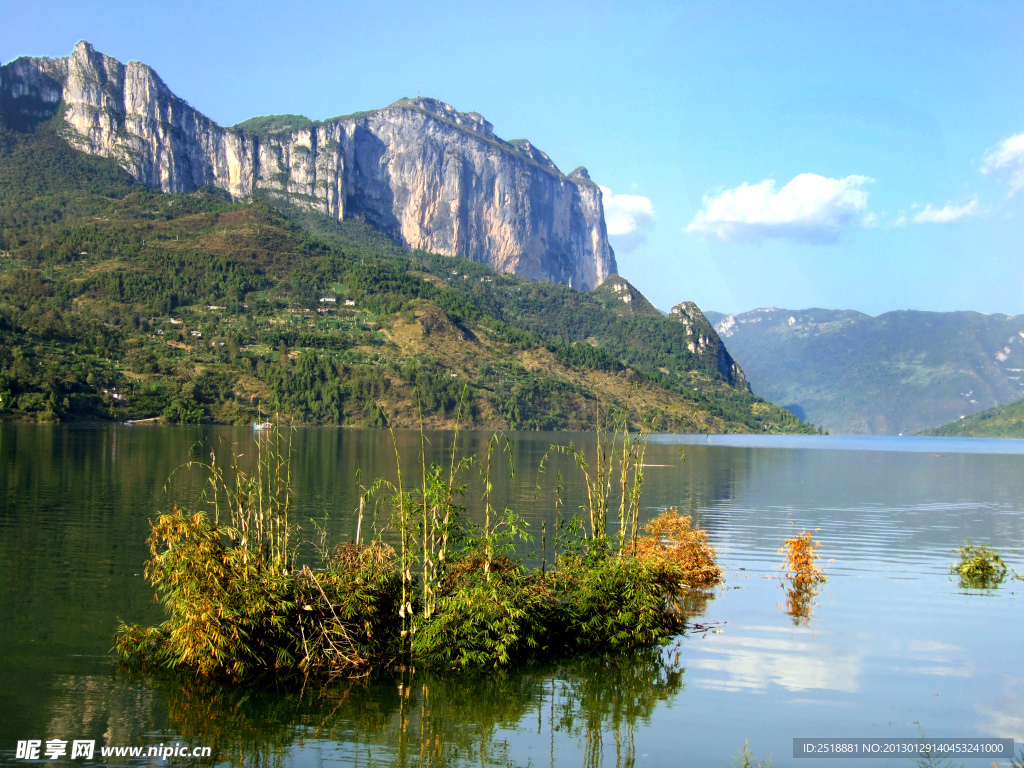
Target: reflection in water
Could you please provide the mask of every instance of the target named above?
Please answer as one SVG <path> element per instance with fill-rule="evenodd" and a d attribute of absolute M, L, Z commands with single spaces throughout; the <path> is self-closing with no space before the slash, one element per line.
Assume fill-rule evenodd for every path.
<path fill-rule="evenodd" d="M 94 740 L 98 751 L 101 745 L 134 746 L 147 742 L 145 735 L 154 731 L 154 713 L 159 712 L 159 697 L 155 689 L 128 685 L 109 675 L 61 675 L 54 681 L 51 714 L 44 732 L 39 735 L 46 739 L 57 738 L 71 742 L 76 739 Z"/>
<path fill-rule="evenodd" d="M 1008 738 L 1014 738 L 1020 749 L 1020 743 L 1024 741 L 1024 679 L 1017 677 L 1008 677 L 1005 682 L 1002 694 L 993 704 L 979 706 L 979 711 L 988 722 L 992 732 L 1002 734 Z"/>
<path fill-rule="evenodd" d="M 970 678 L 974 673 L 974 663 L 966 649 L 960 646 L 937 641 L 913 640 L 907 643 L 900 643 L 899 656 L 906 660 L 903 668 L 906 673 L 939 677 Z"/>
<path fill-rule="evenodd" d="M 536 739 L 537 764 L 583 753 L 583 766 L 634 765 L 636 756 L 635 729 L 649 720 L 655 708 L 683 690 L 683 673 L 675 646 L 629 654 L 573 659 L 557 664 L 517 671 L 495 670 L 480 675 L 446 674 L 409 670 L 322 686 L 282 686 L 258 690 L 208 681 L 145 678 L 128 671 L 118 673 L 118 683 L 71 679 L 63 699 L 75 701 L 59 726 L 62 733 L 96 732 L 95 720 L 105 723 L 104 744 L 181 743 L 212 747 L 213 761 L 252 768 L 291 765 L 301 752 L 357 765 L 404 766 L 508 765 L 521 761 L 510 750 L 510 740 Z M 166 709 L 167 729 L 156 734 L 144 724 L 158 715 L 158 708 Z M 139 692 L 153 692 L 159 696 L 140 697 Z"/>
<path fill-rule="evenodd" d="M 820 582 L 795 582 L 788 585 L 783 584 L 786 594 L 785 606 L 780 606 L 791 619 L 794 626 L 808 627 L 813 611 L 814 600 L 820 593 L 821 586 Z"/>
<path fill-rule="evenodd" d="M 693 662 L 692 666 L 717 673 L 702 682 L 702 686 L 730 691 L 760 691 L 775 683 L 790 691 L 823 690 L 854 692 L 860 688 L 859 679 L 862 669 L 861 652 L 849 650 L 834 642 L 812 636 L 807 630 L 795 633 L 788 629 L 766 626 L 743 627 L 742 634 L 717 636 L 703 650 L 703 657 Z"/>

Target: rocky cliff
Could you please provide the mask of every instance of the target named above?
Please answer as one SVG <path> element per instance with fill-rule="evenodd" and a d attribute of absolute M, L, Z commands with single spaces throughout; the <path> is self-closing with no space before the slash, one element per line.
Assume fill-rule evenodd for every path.
<path fill-rule="evenodd" d="M 565 176 L 547 155 L 524 140 L 509 143 L 495 136 L 491 124 L 477 113 L 462 113 L 434 99 L 403 99 L 379 110 L 318 121 L 255 130 L 244 123 L 232 128 L 221 127 L 173 94 L 151 67 L 138 62 L 120 63 L 81 41 L 67 59 L 20 58 L 0 68 L 0 128 L 24 128 L 63 111 L 65 138 L 79 150 L 112 158 L 143 183 L 167 192 L 186 192 L 210 185 L 238 198 L 258 190 L 339 219 L 361 216 L 411 248 L 464 257 L 532 279 L 547 279 L 590 291 L 616 270 L 615 257 L 607 239 L 601 192 L 583 167 Z"/>
<path fill-rule="evenodd" d="M 732 357 L 713 326 L 694 302 L 682 302 L 672 307 L 669 317 L 681 323 L 686 327 L 689 338 L 688 345 L 689 351 L 702 357 L 712 357 L 719 372 L 730 384 L 749 391 L 750 388 L 743 371 Z"/>

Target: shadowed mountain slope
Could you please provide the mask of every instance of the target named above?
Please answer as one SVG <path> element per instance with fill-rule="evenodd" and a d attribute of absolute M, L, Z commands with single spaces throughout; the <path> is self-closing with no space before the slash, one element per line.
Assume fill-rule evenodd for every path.
<path fill-rule="evenodd" d="M 985 409 L 1019 399 L 1024 393 L 1024 316 L 986 315 L 970 312 L 897 311 L 873 317 L 859 312 L 820 309 L 794 310 L 767 308 L 733 316 L 707 312 L 727 347 L 743 369 L 755 393 L 785 407 L 806 420 L 843 434 L 907 434 L 935 427 Z"/>

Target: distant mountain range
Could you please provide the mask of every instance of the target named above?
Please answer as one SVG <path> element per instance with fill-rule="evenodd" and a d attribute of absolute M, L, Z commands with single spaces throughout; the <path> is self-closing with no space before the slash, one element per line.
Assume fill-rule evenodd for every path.
<path fill-rule="evenodd" d="M 971 312 L 896 311 L 874 317 L 857 311 L 816 309 L 796 310 L 767 308 L 736 315 L 706 312 L 731 354 L 743 369 L 754 393 L 784 407 L 805 420 L 841 434 L 908 434 L 930 429 L 1024 398 L 1024 316 L 987 315 Z"/>

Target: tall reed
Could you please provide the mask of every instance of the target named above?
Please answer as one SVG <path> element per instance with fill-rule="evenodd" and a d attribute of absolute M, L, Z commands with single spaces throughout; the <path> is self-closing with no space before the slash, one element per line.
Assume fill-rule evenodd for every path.
<path fill-rule="evenodd" d="M 213 523 L 237 545 L 246 559 L 255 558 L 259 563 L 272 566 L 280 570 L 287 569 L 292 564 L 294 553 L 289 546 L 293 528 L 289 521 L 291 501 L 293 437 L 291 429 L 283 430 L 278 415 L 273 429 L 254 433 L 256 452 L 254 468 L 247 470 L 238 462 L 244 455 L 233 451 L 227 474 L 218 462 L 216 452 L 211 449 L 209 462 L 190 460 L 174 470 L 165 485 L 165 490 L 177 471 L 200 469 L 207 473 L 205 487 L 199 498 L 213 511 Z M 222 513 L 226 515 L 228 523 L 221 525 Z"/>
<path fill-rule="evenodd" d="M 640 501 L 644 478 L 644 460 L 650 429 L 643 423 L 637 432 L 632 432 L 629 425 L 629 409 L 610 418 L 606 413 L 602 423 L 601 403 L 597 403 L 595 418 L 597 427 L 596 440 L 592 461 L 588 459 L 586 451 L 571 442 L 567 445 L 553 445 L 542 459 L 540 472 L 543 472 L 552 452 L 571 458 L 583 476 L 587 494 L 587 505 L 584 511 L 590 523 L 589 535 L 592 550 L 608 549 L 617 537 L 619 556 L 632 549 L 639 531 Z M 608 516 L 612 506 L 613 483 L 617 478 L 619 487 L 618 536 L 610 536 L 608 530 Z"/>

